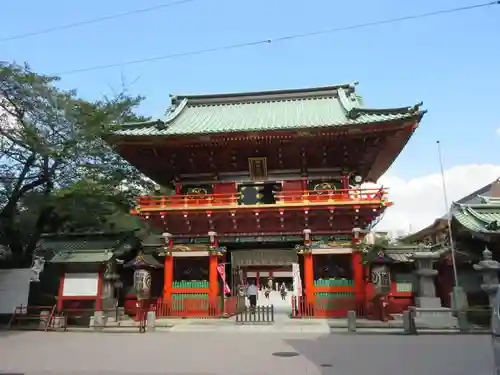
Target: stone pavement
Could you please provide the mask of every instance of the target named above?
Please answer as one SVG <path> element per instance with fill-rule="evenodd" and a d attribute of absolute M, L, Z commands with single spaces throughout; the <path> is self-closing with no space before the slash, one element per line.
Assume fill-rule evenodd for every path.
<path fill-rule="evenodd" d="M 120 333 L 84 333 L 0 332 L 0 372 L 15 372 L 33 375 L 159 374 L 240 375 L 365 375 L 489 375 L 493 373 L 491 338 L 487 336 L 371 336 L 304 334 L 251 334 L 241 335 L 233 333 L 178 333 L 170 331 L 163 333 L 146 334 Z M 290 352 L 296 356 L 286 358 L 273 356 L 274 352 Z"/>

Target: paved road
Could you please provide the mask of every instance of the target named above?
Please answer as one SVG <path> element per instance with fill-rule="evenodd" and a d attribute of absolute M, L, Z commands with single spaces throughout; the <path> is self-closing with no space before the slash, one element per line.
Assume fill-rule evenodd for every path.
<path fill-rule="evenodd" d="M 147 334 L 127 333 L 46 333 L 40 332 L 10 333 L 0 332 L 0 372 L 13 372 L 44 375 L 152 374 L 245 375 L 403 375 L 492 375 L 492 356 L 489 336 L 434 336 L 426 335 L 412 337 L 373 335 L 329 335 L 258 333 L 189 333 L 159 332 Z M 297 352 L 299 356 L 288 358 L 273 357 L 272 352 Z"/>

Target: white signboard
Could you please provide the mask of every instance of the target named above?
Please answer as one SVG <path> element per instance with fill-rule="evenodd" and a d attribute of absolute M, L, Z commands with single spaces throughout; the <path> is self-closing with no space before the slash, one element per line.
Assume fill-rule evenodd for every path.
<path fill-rule="evenodd" d="M 64 297 L 86 297 L 97 296 L 98 290 L 98 285 L 99 273 L 66 273 L 64 281 L 63 294 Z"/>
<path fill-rule="evenodd" d="M 30 286 L 31 268 L 26 269 L 14 269 L 0 270 L 0 314 L 12 314 L 15 310 L 15 308 L 22 305 L 27 306 L 28 302 Z"/>

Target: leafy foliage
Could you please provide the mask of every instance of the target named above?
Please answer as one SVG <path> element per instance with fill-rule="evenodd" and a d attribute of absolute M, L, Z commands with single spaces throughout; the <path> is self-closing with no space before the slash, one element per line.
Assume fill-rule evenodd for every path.
<path fill-rule="evenodd" d="M 153 190 L 152 184 L 103 142 L 102 137 L 113 124 L 147 120 L 134 114 L 134 109 L 141 101 L 142 97 L 130 97 L 124 92 L 114 97 L 92 102 L 79 98 L 75 91 L 63 91 L 56 86 L 58 78 L 34 73 L 29 67 L 12 64 L 0 64 L 0 240 L 3 245 L 8 246 L 13 254 L 21 259 L 29 259 L 43 231 L 57 232 L 63 230 L 81 231 L 115 229 L 137 225 L 135 219 L 126 214 L 132 205 L 133 199 L 140 189 Z"/>
<path fill-rule="evenodd" d="M 363 241 L 358 245 L 360 250 L 361 250 L 363 255 L 363 259 L 365 262 L 372 258 L 376 257 L 377 254 L 381 253 L 385 253 L 385 251 L 390 245 L 390 241 L 388 237 L 382 236 L 374 236 L 372 243 L 368 243 Z"/>

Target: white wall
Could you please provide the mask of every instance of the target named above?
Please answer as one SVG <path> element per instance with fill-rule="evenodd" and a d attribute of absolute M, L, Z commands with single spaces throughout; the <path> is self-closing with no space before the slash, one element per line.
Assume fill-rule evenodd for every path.
<path fill-rule="evenodd" d="M 30 286 L 31 268 L 26 269 L 14 269 L 0 270 L 0 314 L 10 314 L 14 312 L 15 308 L 22 305 L 27 306 L 28 302 Z"/>
<path fill-rule="evenodd" d="M 98 285 L 99 273 L 66 273 L 64 281 L 63 294 L 64 297 L 80 297 L 87 296 L 85 297 L 97 296 L 98 289 Z"/>

